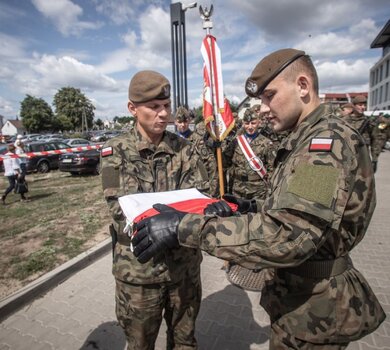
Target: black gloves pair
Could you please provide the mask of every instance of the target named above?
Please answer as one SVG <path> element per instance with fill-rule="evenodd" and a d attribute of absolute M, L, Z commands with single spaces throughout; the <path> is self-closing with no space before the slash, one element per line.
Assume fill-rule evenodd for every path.
<path fill-rule="evenodd" d="M 145 219 L 136 224 L 136 232 L 131 241 L 134 254 L 140 263 L 145 263 L 154 257 L 159 256 L 168 250 L 179 247 L 177 232 L 178 227 L 181 221 L 186 214 L 163 204 L 157 204 L 152 207 L 157 210 L 160 214 Z M 226 201 L 219 201 L 208 205 L 204 211 L 204 215 L 217 215 L 223 217 L 233 216 L 233 211 L 226 202 L 227 201 L 238 205 L 237 211 L 241 213 L 256 212 L 256 201 L 241 199 L 229 194 L 222 196 Z"/>
<path fill-rule="evenodd" d="M 236 197 L 231 194 L 224 194 L 223 197 L 224 201 L 219 201 L 208 205 L 204 211 L 204 215 L 217 215 L 221 217 L 225 217 L 232 216 L 233 213 L 230 207 L 226 202 L 229 202 L 237 205 L 237 211 L 243 214 L 250 212 L 257 212 L 257 206 L 255 200 L 249 200 L 243 199 Z"/>

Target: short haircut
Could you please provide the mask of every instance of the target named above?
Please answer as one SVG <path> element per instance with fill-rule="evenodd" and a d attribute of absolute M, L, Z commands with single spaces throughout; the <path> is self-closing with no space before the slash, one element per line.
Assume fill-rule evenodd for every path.
<path fill-rule="evenodd" d="M 292 81 L 296 79 L 299 74 L 304 73 L 309 76 L 312 82 L 313 88 L 316 94 L 319 95 L 319 85 L 317 72 L 311 59 L 308 55 L 304 55 L 296 60 L 282 71 L 286 78 Z"/>

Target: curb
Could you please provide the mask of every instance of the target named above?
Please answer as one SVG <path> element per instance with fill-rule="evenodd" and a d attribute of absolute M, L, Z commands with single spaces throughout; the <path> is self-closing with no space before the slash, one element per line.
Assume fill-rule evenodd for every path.
<path fill-rule="evenodd" d="M 1 321 L 24 306 L 47 292 L 70 277 L 70 276 L 84 268 L 100 258 L 111 250 L 111 238 L 107 238 L 96 246 L 86 251 L 37 279 L 13 294 L 1 300 L 0 301 L 0 321 Z"/>

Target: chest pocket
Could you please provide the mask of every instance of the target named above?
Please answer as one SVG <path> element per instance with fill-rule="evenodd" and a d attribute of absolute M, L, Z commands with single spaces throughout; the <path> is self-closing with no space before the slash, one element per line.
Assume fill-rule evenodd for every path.
<path fill-rule="evenodd" d="M 124 184 L 126 188 L 126 193 L 154 192 L 154 176 L 149 161 L 138 156 L 129 157 L 128 161 L 124 164 L 123 171 Z"/>
<path fill-rule="evenodd" d="M 168 173 L 169 167 L 171 163 L 171 159 L 169 155 L 165 155 L 161 157 L 156 157 L 153 161 L 153 171 L 155 182 L 154 186 L 154 190 L 157 192 L 167 191 L 171 189 L 172 187 L 169 183 L 173 180 L 169 178 Z"/>

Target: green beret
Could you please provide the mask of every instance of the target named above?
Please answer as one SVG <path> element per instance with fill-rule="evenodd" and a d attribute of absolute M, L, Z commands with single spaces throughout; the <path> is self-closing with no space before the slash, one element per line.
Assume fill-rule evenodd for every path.
<path fill-rule="evenodd" d="M 146 102 L 151 100 L 158 99 L 162 100 L 165 99 L 170 98 L 170 84 L 167 78 L 166 78 L 161 74 L 155 71 L 147 70 L 136 72 L 132 78 L 130 82 L 129 89 L 129 100 L 136 103 Z"/>
<path fill-rule="evenodd" d="M 177 110 L 175 115 L 175 119 L 179 122 L 184 122 L 189 121 L 190 117 L 188 110 L 184 107 L 183 106 L 179 106 Z"/>
<path fill-rule="evenodd" d="M 303 51 L 289 48 L 287 49 L 282 49 L 274 52 L 262 59 L 256 66 L 247 80 L 245 86 L 246 94 L 251 97 L 258 97 L 263 91 L 269 83 L 289 65 L 297 59 L 307 54 Z"/>
<path fill-rule="evenodd" d="M 354 97 L 352 101 L 353 104 L 364 103 L 368 102 L 367 101 L 367 98 L 363 95 L 358 95 Z"/>
<path fill-rule="evenodd" d="M 340 107 L 344 109 L 345 108 L 354 108 L 354 105 L 351 103 L 348 103 L 344 104 Z"/>
<path fill-rule="evenodd" d="M 258 119 L 258 117 L 251 109 L 247 108 L 244 113 L 243 120 L 245 122 L 249 122 L 253 120 Z"/>

